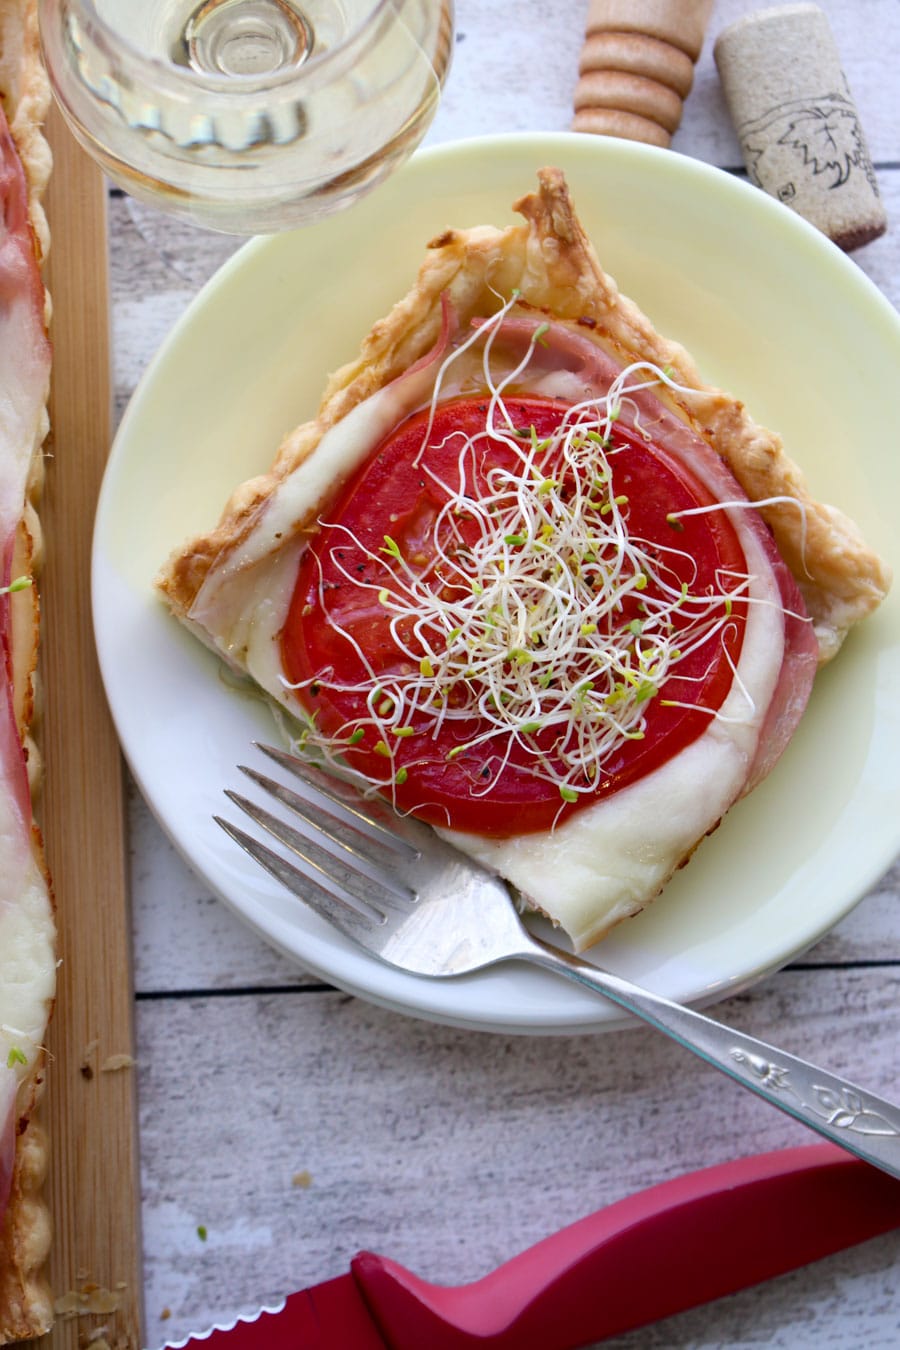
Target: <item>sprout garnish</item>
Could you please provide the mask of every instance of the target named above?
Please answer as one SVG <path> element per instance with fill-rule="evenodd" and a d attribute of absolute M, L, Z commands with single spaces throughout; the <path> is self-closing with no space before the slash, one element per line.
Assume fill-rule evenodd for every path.
<path fill-rule="evenodd" d="M 339 739 L 320 737 L 322 754 L 331 759 L 370 732 L 375 753 L 392 762 L 390 772 L 376 787 L 403 783 L 414 763 L 394 764 L 399 744 L 416 734 L 430 737 L 478 718 L 481 732 L 452 746 L 446 758 L 474 757 L 472 795 L 488 794 L 515 746 L 526 744 L 533 756 L 533 775 L 554 782 L 564 804 L 595 791 L 604 763 L 623 741 L 643 738 L 648 707 L 681 662 L 734 622 L 734 602 L 748 599 L 751 578 L 721 568 L 712 589 L 694 589 L 681 579 L 685 570 L 696 576 L 694 560 L 672 540 L 660 546 L 629 533 L 627 495 L 612 492 L 615 425 L 628 407 L 636 432 L 644 435 L 631 394 L 662 385 L 678 390 L 668 371 L 642 361 L 622 370 L 605 395 L 572 405 L 550 438 L 516 425 L 503 395 L 519 381 L 547 327 L 537 326 L 522 360 L 499 380 L 491 369 L 491 347 L 514 298 L 443 360 L 436 380 L 429 419 L 415 465 L 439 487 L 445 500 L 434 521 L 434 557 L 424 569 L 388 534 L 378 552 L 365 549 L 343 524 L 323 522 L 323 528 L 350 538 L 370 564 L 375 580 L 362 582 L 331 555 L 346 580 L 371 591 L 389 615 L 397 668 L 376 674 L 352 634 L 330 616 L 336 637 L 350 641 L 371 678 L 358 686 L 317 675 L 321 687 L 365 694 L 367 713 Z M 446 370 L 455 358 L 478 340 L 484 343 L 483 370 L 488 392 L 484 432 L 452 434 L 458 444 L 455 481 L 443 481 L 431 466 L 426 452 Z M 474 483 L 477 443 L 487 438 L 501 443 L 514 459 L 514 469 L 496 465 L 488 471 L 483 492 Z M 665 519 L 682 531 L 682 518 L 722 507 L 715 505 L 670 513 Z M 327 614 L 327 598 L 320 588 L 319 603 Z M 666 698 L 669 705 L 694 706 Z"/>

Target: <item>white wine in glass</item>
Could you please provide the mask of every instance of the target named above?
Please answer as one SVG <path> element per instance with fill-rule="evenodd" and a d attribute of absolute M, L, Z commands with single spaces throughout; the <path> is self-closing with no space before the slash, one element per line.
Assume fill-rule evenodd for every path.
<path fill-rule="evenodd" d="M 374 187 L 416 148 L 432 119 L 450 60 L 453 19 L 452 0 L 38 0 L 42 48 L 56 99 L 77 138 L 113 180 L 137 198 L 208 227 L 243 234 L 282 230 L 327 215 Z"/>

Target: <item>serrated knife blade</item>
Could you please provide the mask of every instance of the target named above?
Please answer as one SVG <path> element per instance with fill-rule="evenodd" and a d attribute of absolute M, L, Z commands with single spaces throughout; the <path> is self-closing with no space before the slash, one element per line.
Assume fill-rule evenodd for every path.
<path fill-rule="evenodd" d="M 280 1306 L 261 1309 L 257 1316 L 166 1343 L 162 1350 L 433 1350 L 574 1350 L 759 1283 L 900 1226 L 900 1182 L 828 1143 L 757 1155 L 687 1174 L 625 1198 L 550 1236 L 474 1283 L 453 1287 L 427 1283 L 392 1260 L 364 1251 L 351 1260 L 350 1272 L 288 1296 Z"/>

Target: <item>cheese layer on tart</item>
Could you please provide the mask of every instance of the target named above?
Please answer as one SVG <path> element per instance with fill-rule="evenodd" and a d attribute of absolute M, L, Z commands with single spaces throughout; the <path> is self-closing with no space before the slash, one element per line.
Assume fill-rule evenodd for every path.
<path fill-rule="evenodd" d="M 848 625 L 875 606 L 889 581 L 885 569 L 840 514 L 813 501 L 774 436 L 753 424 L 737 401 L 703 385 L 683 350 L 663 339 L 603 273 L 575 218 L 560 174 L 547 170 L 538 193 L 519 204 L 526 227 L 449 233 L 436 242 L 415 288 L 371 334 L 359 360 L 333 377 L 318 417 L 287 438 L 269 474 L 238 489 L 216 529 L 177 552 L 159 580 L 173 609 L 200 637 L 292 712 L 318 713 L 310 741 L 361 763 L 368 780 L 435 824 L 455 845 L 495 869 L 585 947 L 652 897 L 735 800 L 763 777 L 784 749 L 806 702 L 817 662 L 834 654 Z M 482 526 L 457 538 L 462 553 L 488 538 L 490 563 L 481 558 L 472 575 L 396 543 L 387 516 L 364 542 L 366 496 L 381 491 L 366 475 L 394 443 L 407 419 L 426 427 L 416 464 L 447 490 L 446 513 L 479 518 Z M 505 742 L 467 726 L 447 752 L 446 731 L 468 697 L 491 726 L 525 703 L 546 669 L 544 637 L 510 645 L 512 612 L 537 607 L 541 591 L 570 595 L 564 678 L 551 669 L 545 689 L 567 688 L 569 703 L 538 701 L 539 716 L 512 726 Z M 694 503 L 656 521 L 657 536 L 643 538 L 641 483 L 617 496 L 618 467 L 644 445 L 684 473 Z M 621 777 L 606 756 L 646 739 L 660 708 L 691 706 L 690 683 L 706 691 L 713 674 L 718 693 L 692 710 L 691 733 Z M 597 537 L 553 555 L 561 571 L 534 574 L 517 600 L 510 582 L 521 561 L 567 531 L 573 493 Z M 417 802 L 427 685 L 468 639 L 477 653 L 438 689 L 431 733 L 445 760 L 428 781 L 438 789 Z M 528 437 L 519 477 L 536 479 L 520 525 L 494 500 L 501 524 L 493 535 L 478 504 L 509 471 L 517 436 Z M 549 814 L 491 813 L 491 792 L 502 804 L 510 769 L 549 784 Z M 490 742 L 489 787 L 471 791 L 485 818 L 441 798 L 440 780 L 471 770 L 473 749 Z M 463 438 L 455 470 L 445 451 L 454 408 L 468 419 L 483 404 L 484 427 Z M 374 597 L 385 609 L 403 663 L 375 653 Z M 707 576 L 678 538 L 704 538 L 703 529 L 725 548 Z M 589 568 L 613 576 L 614 600 L 595 624 L 593 587 L 582 584 Z M 506 624 L 492 669 L 501 681 L 492 687 L 481 662 L 485 629 Z M 584 472 L 552 458 L 594 443 L 598 451 Z M 561 430 L 530 427 L 550 408 L 563 409 Z M 484 446 L 506 442 L 497 464 L 474 468 Z M 630 633 L 613 656 L 597 643 L 625 627 Z M 720 637 L 717 651 L 708 648 L 703 605 Z M 533 750 L 531 769 L 518 763 L 523 744 Z M 677 665 L 695 649 L 705 653 L 699 664 Z M 356 512 L 353 531 L 342 526 L 342 511 Z M 550 708 L 553 734 L 536 725 Z M 303 667 L 310 645 L 321 665 Z M 351 677 L 342 644 L 358 661 Z M 520 399 L 525 427 L 509 412 Z M 303 622 L 321 631 L 308 644 Z M 559 624 L 547 628 L 561 652 Z M 350 561 L 340 561 L 343 528 Z"/>
<path fill-rule="evenodd" d="M 20 847 L 6 848 L 7 839 L 0 841 L 0 875 L 5 865 L 10 865 L 10 874 L 18 877 L 15 901 L 0 904 L 0 1100 L 10 1112 L 13 1095 L 29 1079 L 41 1058 L 48 1013 L 55 986 L 55 932 L 45 876 L 34 859 L 29 857 L 24 868 L 20 867 L 21 852 Z"/>
<path fill-rule="evenodd" d="M 52 1301 L 40 1274 L 49 1243 L 49 1219 L 39 1195 L 46 1163 L 46 1142 L 33 1114 L 43 1081 L 45 1034 L 55 988 L 56 957 L 53 906 L 31 800 L 40 783 L 40 757 L 31 734 L 38 712 L 35 674 L 38 640 L 38 610 L 35 581 L 43 545 L 37 508 L 42 478 L 41 446 L 47 429 L 50 348 L 46 329 L 47 303 L 38 265 L 48 242 L 39 199 L 49 171 L 49 153 L 40 128 L 50 95 L 39 57 L 35 4 L 30 0 L 0 0 L 0 295 L 0 712 L 0 1343 L 43 1334 L 52 1322 Z"/>

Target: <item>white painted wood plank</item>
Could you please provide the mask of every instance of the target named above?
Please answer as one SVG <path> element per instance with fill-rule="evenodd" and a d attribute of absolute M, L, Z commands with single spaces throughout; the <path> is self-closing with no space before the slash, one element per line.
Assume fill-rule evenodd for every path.
<path fill-rule="evenodd" d="M 440 1028 L 382 1011 L 330 992 L 293 995 L 152 1001 L 139 1004 L 140 1082 L 149 1345 L 343 1270 L 360 1247 L 391 1255 L 425 1277 L 452 1284 L 474 1279 L 555 1229 L 634 1191 L 704 1165 L 813 1140 L 811 1134 L 649 1030 L 586 1038 L 506 1038 Z M 709 1309 L 615 1343 L 622 1345 L 834 1346 L 851 1343 L 889 1345 L 897 1326 L 900 1302 L 889 1271 L 900 1253 L 897 1237 Z M 734 1024 L 890 1093 L 900 1077 L 900 971 L 784 972 L 761 991 L 733 1000 L 723 1009 Z M 308 1172 L 308 1187 L 293 1183 Z"/>
<path fill-rule="evenodd" d="M 153 818 L 133 784 L 129 782 L 128 813 L 131 853 L 130 878 L 133 915 L 135 986 L 140 993 L 295 985 L 309 978 L 300 966 L 277 953 L 213 896 L 206 885 L 178 855 Z"/>

